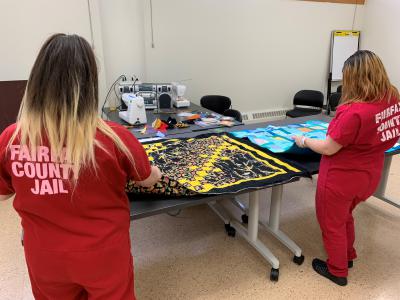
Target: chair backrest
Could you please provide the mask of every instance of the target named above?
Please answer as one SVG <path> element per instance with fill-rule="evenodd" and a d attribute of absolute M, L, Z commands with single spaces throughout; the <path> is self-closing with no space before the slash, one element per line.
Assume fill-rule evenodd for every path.
<path fill-rule="evenodd" d="M 231 101 L 229 97 L 218 95 L 206 95 L 201 98 L 200 102 L 201 106 L 205 108 L 220 114 L 223 114 L 223 112 L 231 107 Z"/>
<path fill-rule="evenodd" d="M 27 82 L 26 79 L 22 81 L 0 81 L 0 133 L 8 126 L 16 122 L 17 117 L 20 106 L 24 93 Z"/>
<path fill-rule="evenodd" d="M 294 106 L 300 105 L 305 106 L 317 107 L 322 109 L 324 100 L 324 96 L 320 91 L 312 90 L 301 90 L 295 94 L 293 101 Z"/>
<path fill-rule="evenodd" d="M 242 117 L 241 113 L 237 110 L 233 109 L 228 109 L 224 111 L 223 114 L 225 116 L 233 117 L 236 121 L 241 122 L 242 122 Z"/>
<path fill-rule="evenodd" d="M 329 104 L 330 108 L 332 111 L 336 111 L 336 109 L 339 104 L 342 94 L 337 92 L 331 94 L 329 100 Z"/>
<path fill-rule="evenodd" d="M 336 92 L 338 93 L 342 93 L 342 85 L 339 85 L 337 88 Z"/>

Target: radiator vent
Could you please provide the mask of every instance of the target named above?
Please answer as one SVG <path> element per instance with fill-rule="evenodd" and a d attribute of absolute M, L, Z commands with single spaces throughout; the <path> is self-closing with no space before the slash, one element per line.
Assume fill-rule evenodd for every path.
<path fill-rule="evenodd" d="M 270 121 L 277 120 L 285 118 L 286 114 L 286 112 L 290 109 L 281 108 L 279 109 L 270 110 L 258 111 L 246 112 L 242 113 L 242 118 L 244 122 L 249 123 L 261 122 L 266 121 Z"/>

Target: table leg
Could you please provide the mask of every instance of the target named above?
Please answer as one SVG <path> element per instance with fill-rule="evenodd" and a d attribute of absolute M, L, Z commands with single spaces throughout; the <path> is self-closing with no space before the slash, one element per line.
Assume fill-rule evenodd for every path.
<path fill-rule="evenodd" d="M 271 203 L 269 220 L 268 224 L 261 223 L 264 227 L 290 250 L 294 253 L 295 257 L 294 258 L 295 262 L 301 264 L 304 257 L 302 257 L 302 252 L 301 248 L 284 233 L 279 229 L 280 221 L 280 216 L 281 206 L 283 191 L 283 185 L 281 185 L 272 187 L 271 198 Z"/>
<path fill-rule="evenodd" d="M 233 197 L 231 200 L 232 204 L 233 204 L 245 213 L 242 216 L 242 221 L 247 224 L 248 222 L 248 209 L 245 204 L 242 203 L 237 197 Z M 245 220 L 244 217 L 245 216 L 247 217 Z"/>
<path fill-rule="evenodd" d="M 253 228 L 254 224 L 251 225 L 251 218 L 253 221 L 255 220 L 272 234 L 276 238 L 286 246 L 294 255 L 293 261 L 300 265 L 303 263 L 304 259 L 301 248 L 284 233 L 279 229 L 280 221 L 280 215 L 281 207 L 283 192 L 283 185 L 279 185 L 272 188 L 271 197 L 271 203 L 269 219 L 268 225 L 259 221 L 258 215 L 255 217 L 250 215 L 255 213 L 251 211 L 251 203 L 255 203 L 254 196 L 250 192 L 249 202 L 249 234 L 253 234 L 254 238 L 254 233 L 251 228 Z M 259 211 L 258 204 L 258 198 L 256 210 Z"/>
<path fill-rule="evenodd" d="M 228 221 L 230 225 L 235 229 L 237 233 L 241 236 L 251 245 L 270 263 L 272 267 L 270 279 L 274 281 L 278 281 L 279 271 L 279 261 L 267 247 L 258 239 L 259 217 L 259 191 L 254 191 L 249 194 L 249 221 L 248 228 L 244 227 L 238 220 L 228 218 L 224 210 L 218 203 L 210 204 L 210 206 L 225 223 L 226 225 Z"/>
<path fill-rule="evenodd" d="M 240 235 L 244 238 L 271 264 L 272 268 L 271 272 L 270 279 L 277 282 L 279 275 L 279 261 L 273 253 L 258 239 L 259 217 L 259 191 L 249 192 L 249 211 L 248 228 L 245 228 L 241 223 L 236 220 L 232 220 L 232 225 Z"/>
<path fill-rule="evenodd" d="M 385 196 L 386 191 L 387 183 L 390 171 L 390 169 L 392 161 L 392 156 L 386 156 L 385 158 L 383 171 L 382 172 L 381 180 L 379 185 L 377 189 L 374 194 L 375 197 L 389 204 L 398 208 L 400 208 L 400 201 L 395 201 Z"/>
<path fill-rule="evenodd" d="M 258 231 L 259 211 L 259 192 L 257 191 L 255 192 L 251 192 L 249 195 L 249 213 L 248 232 L 248 236 L 251 241 L 256 241 L 258 236 Z"/>

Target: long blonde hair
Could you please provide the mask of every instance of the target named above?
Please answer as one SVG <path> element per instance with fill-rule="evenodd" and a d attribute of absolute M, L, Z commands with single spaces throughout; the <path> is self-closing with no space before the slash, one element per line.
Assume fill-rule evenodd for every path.
<path fill-rule="evenodd" d="M 343 71 L 343 91 L 341 104 L 345 104 L 359 102 L 374 102 L 382 100 L 390 101 L 394 97 L 399 100 L 399 91 L 391 84 L 384 66 L 379 57 L 373 52 L 365 50 L 358 51 L 348 58 L 344 64 Z"/>
<path fill-rule="evenodd" d="M 96 139 L 97 129 L 110 138 L 121 152 L 126 155 L 134 167 L 134 161 L 130 151 L 119 137 L 98 115 L 98 71 L 95 56 L 89 43 L 82 37 L 75 35 L 55 34 L 44 43 L 32 68 L 18 116 L 16 129 L 9 142 L 9 146 L 19 137 L 20 146 L 28 146 L 31 151 L 36 151 L 37 147 L 46 141 L 50 147 L 53 156 L 58 162 L 67 164 L 70 168 L 70 177 L 76 183 L 82 168 L 87 166 L 92 167 L 96 170 L 97 166 L 94 148 L 99 147 L 106 150 Z"/>

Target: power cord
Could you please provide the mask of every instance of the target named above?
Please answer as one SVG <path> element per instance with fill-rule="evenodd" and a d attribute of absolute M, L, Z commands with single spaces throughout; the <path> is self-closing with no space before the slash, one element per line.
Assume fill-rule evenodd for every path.
<path fill-rule="evenodd" d="M 124 75 L 120 75 L 114 82 L 111 86 L 109 90 L 108 91 L 107 95 L 102 106 L 102 112 L 101 116 L 103 117 L 105 113 L 107 118 L 108 117 L 107 114 L 104 109 L 106 104 L 107 104 L 108 100 L 109 97 L 112 90 L 114 89 L 114 91 L 117 98 L 117 92 L 115 91 L 115 87 L 116 85 L 121 79 L 126 80 L 126 76 Z"/>
<path fill-rule="evenodd" d="M 129 86 L 129 90 L 132 90 L 134 94 L 135 92 L 135 86 L 137 81 L 139 81 L 139 79 L 136 75 L 132 75 L 135 77 L 132 77 L 133 84 Z M 123 106 L 122 102 L 121 104 L 115 107 L 116 111 L 121 111 L 123 107 Z M 114 87 L 114 90 L 116 98 L 118 98 L 118 96 L 117 92 L 115 88 L 116 88 L 116 84 Z M 126 78 L 125 79 L 126 81 Z"/>
<path fill-rule="evenodd" d="M 116 89 L 117 85 L 115 83 L 114 88 L 114 92 L 117 99 L 118 97 L 118 93 Z"/>
<path fill-rule="evenodd" d="M 135 77 L 134 80 L 132 76 L 133 83 L 130 87 L 131 90 L 132 88 L 134 94 L 135 92 L 135 86 L 137 81 L 139 81 L 139 78 L 135 75 L 133 76 Z"/>

